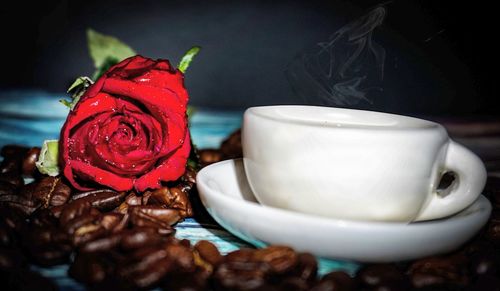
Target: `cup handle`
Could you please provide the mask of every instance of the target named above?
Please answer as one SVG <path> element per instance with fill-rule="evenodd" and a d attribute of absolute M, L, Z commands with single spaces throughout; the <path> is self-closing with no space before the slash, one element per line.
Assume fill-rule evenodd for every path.
<path fill-rule="evenodd" d="M 444 197 L 435 191 L 432 195 L 431 199 L 426 207 L 422 210 L 414 221 L 427 220 L 448 216 L 456 213 L 462 210 L 474 202 L 481 193 L 485 185 L 487 176 L 485 167 L 481 160 L 472 152 L 463 146 L 451 140 L 450 141 L 447 151 L 444 166 L 444 171 L 451 171 L 455 173 L 455 179 L 451 186 L 450 192 Z"/>

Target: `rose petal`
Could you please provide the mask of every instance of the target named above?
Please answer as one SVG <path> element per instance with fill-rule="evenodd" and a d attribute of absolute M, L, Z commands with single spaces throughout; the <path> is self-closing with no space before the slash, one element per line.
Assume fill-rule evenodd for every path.
<path fill-rule="evenodd" d="M 177 149 L 183 139 L 186 125 L 187 124 L 184 105 L 180 104 L 176 101 L 175 93 L 170 91 L 139 84 L 133 82 L 114 79 L 108 79 L 103 86 L 103 90 L 111 94 L 115 94 L 126 95 L 139 101 L 145 104 L 146 106 L 156 118 L 163 121 L 169 128 L 163 127 L 164 135 L 169 137 L 168 142 L 163 150 L 163 154 L 168 154 L 173 150 Z"/>
<path fill-rule="evenodd" d="M 177 97 L 182 104 L 187 104 L 189 98 L 187 92 L 184 85 L 184 75 L 179 72 L 174 74 L 169 72 L 158 70 L 151 70 L 138 77 L 133 80 L 138 83 L 141 83 L 160 88 L 167 88 L 176 93 Z"/>
<path fill-rule="evenodd" d="M 91 98 L 97 95 L 101 90 L 104 83 L 105 79 L 104 77 L 101 77 L 92 85 L 87 89 L 83 96 L 81 96 L 79 103 L 89 98 Z M 76 109 L 72 110 L 75 111 L 75 110 Z"/>
<path fill-rule="evenodd" d="M 71 128 L 76 126 L 86 119 L 95 117 L 97 114 L 105 112 L 112 112 L 117 109 L 116 98 L 105 93 L 99 93 L 91 98 L 86 99 L 77 103 L 74 110 L 69 113 L 65 126 Z"/>
<path fill-rule="evenodd" d="M 183 142 L 185 135 L 187 120 L 187 116 L 184 114 L 182 115 L 175 112 L 170 112 L 172 111 L 164 110 L 168 113 L 167 117 L 168 131 L 168 140 L 166 144 L 167 146 L 167 154 L 170 154 L 170 152 L 177 149 Z"/>
<path fill-rule="evenodd" d="M 141 122 L 142 129 L 137 129 L 143 132 L 146 130 L 149 138 L 148 141 L 148 149 L 155 153 L 159 153 L 161 149 L 161 146 L 164 141 L 163 140 L 162 127 L 160 123 L 155 119 L 150 116 L 146 115 L 139 114 L 137 113 L 131 112 L 128 114 L 137 120 Z"/>
<path fill-rule="evenodd" d="M 144 73 L 152 69 L 156 66 L 156 62 L 154 60 L 140 56 L 141 55 L 135 55 L 137 56 L 130 57 L 111 67 L 106 73 L 106 77 L 117 77 L 125 79 L 131 79 Z"/>
<path fill-rule="evenodd" d="M 81 185 L 76 181 L 75 176 L 73 173 L 73 170 L 71 165 L 71 161 L 68 160 L 63 170 L 63 173 L 66 178 L 71 184 L 72 186 L 81 191 L 84 191 L 93 190 L 93 188 L 86 187 Z"/>
<path fill-rule="evenodd" d="M 189 131 L 186 130 L 183 145 L 171 156 L 166 158 L 153 170 L 143 176 L 139 177 L 134 183 L 134 186 L 137 191 L 142 192 L 148 189 L 157 189 L 161 187 L 161 181 L 172 181 L 178 179 L 184 172 L 191 148 Z"/>
<path fill-rule="evenodd" d="M 178 112 L 184 112 L 186 105 L 184 100 L 180 100 L 179 96 L 171 88 L 162 88 L 154 87 L 144 83 L 137 83 L 132 81 L 113 78 L 108 78 L 103 85 L 103 90 L 109 94 L 122 95 L 138 100 L 140 102 L 150 106 L 155 106 L 161 108 L 169 108 L 170 110 L 174 110 Z"/>
<path fill-rule="evenodd" d="M 127 178 L 119 176 L 110 172 L 79 161 L 70 161 L 70 166 L 72 169 L 73 173 L 86 180 L 94 181 L 99 184 L 109 187 L 117 191 L 127 191 L 132 189 L 134 183 L 132 178 Z"/>
<path fill-rule="evenodd" d="M 110 145 L 113 141 L 113 136 L 121 125 L 120 122 L 125 117 L 117 114 L 116 112 L 105 112 L 97 116 L 92 120 L 82 125 L 77 131 L 72 134 L 71 142 L 68 145 L 70 154 L 69 158 L 90 163 L 100 168 L 122 175 L 130 176 L 139 174 L 146 170 L 149 170 L 154 164 L 158 158 L 149 150 L 141 151 L 142 157 L 134 159 L 126 156 L 131 152 L 135 152 L 135 150 L 122 154 Z M 147 143 L 141 148 L 146 150 Z M 93 140 L 97 134 L 97 140 Z M 135 142 L 131 140 L 130 144 Z M 95 133 L 96 127 L 98 132 Z M 138 145 L 137 149 L 141 149 Z"/>
<path fill-rule="evenodd" d="M 126 110 L 130 112 L 135 112 L 143 114 L 148 114 L 146 111 L 145 113 L 141 107 L 140 109 L 140 104 L 135 104 L 136 100 L 128 98 L 124 96 L 119 96 L 121 97 L 116 97 L 116 105 L 118 109 L 119 107 L 122 111 Z"/>

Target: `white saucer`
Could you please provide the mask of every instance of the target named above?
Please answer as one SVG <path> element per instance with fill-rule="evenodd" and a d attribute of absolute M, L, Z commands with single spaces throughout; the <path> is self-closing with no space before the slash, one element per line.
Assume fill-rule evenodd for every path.
<path fill-rule="evenodd" d="M 257 246 L 263 246 L 267 244 L 277 244 L 288 245 L 299 251 L 307 251 L 321 257 L 362 262 L 387 262 L 407 260 L 452 251 L 474 236 L 487 221 L 491 211 L 491 203 L 482 195 L 470 206 L 462 212 L 444 219 L 406 224 L 398 223 L 347 221 L 313 216 L 260 205 L 254 197 L 246 179 L 242 160 L 228 160 L 205 167 L 197 174 L 197 185 L 202 202 L 216 221 L 233 234 Z"/>

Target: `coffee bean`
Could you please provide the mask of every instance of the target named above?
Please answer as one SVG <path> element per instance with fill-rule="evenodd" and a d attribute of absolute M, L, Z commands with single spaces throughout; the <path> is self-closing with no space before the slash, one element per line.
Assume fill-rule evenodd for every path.
<path fill-rule="evenodd" d="M 29 216 L 34 212 L 40 207 L 40 203 L 34 200 L 29 197 L 25 197 L 22 192 L 18 195 L 17 193 L 11 194 L 0 195 L 0 205 L 3 204 L 12 211 L 16 212 L 20 214 L 25 217 Z M 26 188 L 26 186 L 22 188 Z"/>
<path fill-rule="evenodd" d="M 406 291 L 411 290 L 413 289 L 411 283 L 406 279 L 408 278 L 402 278 L 401 280 L 388 282 L 377 286 L 373 289 L 371 290 L 376 291 Z"/>
<path fill-rule="evenodd" d="M 168 257 L 168 252 L 162 246 L 156 247 L 149 247 L 140 249 L 132 253 L 127 261 L 117 266 L 116 272 L 119 277 L 131 282 L 135 285 L 142 288 L 157 283 L 161 278 L 163 276 L 174 267 L 174 261 Z M 147 275 L 148 272 L 153 274 Z"/>
<path fill-rule="evenodd" d="M 318 266 L 316 259 L 312 254 L 308 253 L 299 253 L 298 256 L 298 263 L 296 268 L 294 272 L 295 275 L 308 282 L 314 281 L 315 280 L 317 276 Z"/>
<path fill-rule="evenodd" d="M 10 187 L 10 189 L 16 190 L 23 186 L 24 184 L 24 179 L 19 175 L 17 174 L 8 173 L 4 174 L 0 174 L 0 194 L 1 196 L 4 190 L 5 192 L 4 187 L 7 191 Z M 6 184 L 7 185 L 2 185 L 2 184 Z"/>
<path fill-rule="evenodd" d="M 195 184 L 196 182 L 196 177 L 197 171 L 192 168 L 188 166 L 186 169 L 186 170 L 182 177 L 182 180 L 187 183 L 191 185 Z"/>
<path fill-rule="evenodd" d="M 141 196 L 139 196 L 135 193 L 130 193 L 125 199 L 126 204 L 127 204 L 130 206 L 134 206 L 143 205 L 143 201 Z"/>
<path fill-rule="evenodd" d="M 194 272 L 177 272 L 174 274 L 167 275 L 163 283 L 163 290 L 176 291 L 200 291 L 211 290 L 208 286 L 208 278 L 202 271 L 198 270 Z"/>
<path fill-rule="evenodd" d="M 37 163 L 40 153 L 41 149 L 38 147 L 34 147 L 30 149 L 29 149 L 24 156 L 22 163 L 22 171 L 23 175 L 30 177 L 35 177 L 38 172 L 38 170 L 36 166 L 36 161 Z"/>
<path fill-rule="evenodd" d="M 366 266 L 358 272 L 356 276 L 360 281 L 363 285 L 368 286 L 375 287 L 389 282 L 398 281 L 403 278 L 403 273 L 397 268 L 391 264 L 375 264 Z"/>
<path fill-rule="evenodd" d="M 460 285 L 466 285 L 469 279 L 467 276 L 466 258 L 460 254 L 455 255 L 425 258 L 414 262 L 410 267 L 408 272 L 409 272 L 413 285 L 418 288 L 431 285 L 446 283 L 448 282 Z"/>
<path fill-rule="evenodd" d="M 96 225 L 93 223 L 99 221 L 101 217 L 100 213 L 93 213 L 89 212 L 81 214 L 81 215 L 75 217 L 63 225 L 64 230 L 70 235 L 74 235 L 76 231 L 83 227 L 90 225 Z"/>
<path fill-rule="evenodd" d="M 3 204 L 3 206 L 0 202 L 0 218 L 3 224 L 8 230 L 13 231 L 17 231 L 21 230 L 25 222 L 25 217 L 24 213 L 21 212 L 14 208 L 9 207 L 9 205 Z"/>
<path fill-rule="evenodd" d="M 159 235 L 156 229 L 152 228 L 144 227 L 139 228 L 135 228 L 131 231 L 123 233 L 121 244 L 121 248 L 125 250 L 130 250 L 143 248 L 157 245 L 165 241 L 163 236 Z"/>
<path fill-rule="evenodd" d="M 198 253 L 202 259 L 213 267 L 214 266 L 218 265 L 223 259 L 223 258 L 217 248 L 214 244 L 210 242 L 205 240 L 200 240 L 202 241 L 198 241 L 195 245 L 194 248 Z"/>
<path fill-rule="evenodd" d="M 200 163 L 202 166 L 206 166 L 210 164 L 218 162 L 222 160 L 222 154 L 219 150 L 213 149 L 202 149 L 204 150 L 199 150 L 198 153 L 200 159 Z"/>
<path fill-rule="evenodd" d="M 143 205 L 143 201 L 141 196 L 137 196 L 137 194 L 133 192 L 126 195 L 125 199 L 114 211 L 124 214 L 128 213 L 130 205 L 131 206 L 136 206 Z"/>
<path fill-rule="evenodd" d="M 14 239 L 10 229 L 1 222 L 0 223 L 0 248 L 3 247 L 8 247 L 10 246 L 14 243 Z"/>
<path fill-rule="evenodd" d="M 500 247 L 500 211 L 493 211 L 492 213 L 489 221 L 486 228 L 485 237 L 492 243 L 498 247 Z"/>
<path fill-rule="evenodd" d="M 124 220 L 125 216 L 124 214 L 111 212 L 112 213 L 106 213 L 101 215 L 100 218 L 100 224 L 107 230 L 111 232 L 117 232 L 124 228 L 126 226 L 121 222 Z"/>
<path fill-rule="evenodd" d="M 101 225 L 97 224 L 97 222 L 88 222 L 75 229 L 73 233 L 73 243 L 75 246 L 79 246 L 83 245 L 88 242 L 104 236 L 108 233 L 106 229 Z"/>
<path fill-rule="evenodd" d="M 470 242 L 465 246 L 463 250 L 465 255 L 472 255 L 478 252 L 494 252 L 494 248 L 492 243 L 483 238 L 481 239 L 476 239 Z"/>
<path fill-rule="evenodd" d="M 21 175 L 22 171 L 22 163 L 24 156 L 28 150 L 28 148 L 14 145 L 7 145 L 2 148 L 0 154 L 5 158 L 0 164 L 0 174 L 4 174 L 9 173 L 19 175 Z"/>
<path fill-rule="evenodd" d="M 159 284 L 163 278 L 167 273 L 173 269 L 173 265 L 172 261 L 167 258 L 158 261 L 158 262 L 148 270 L 139 273 L 132 276 L 128 277 L 128 281 L 132 283 L 135 287 L 142 289 L 151 288 Z"/>
<path fill-rule="evenodd" d="M 247 248 L 242 248 L 237 250 L 236 250 L 227 254 L 224 258 L 225 263 L 226 262 L 243 262 L 252 261 L 253 259 L 253 255 L 255 250 Z"/>
<path fill-rule="evenodd" d="M 71 246 L 67 245 L 44 244 L 42 245 L 28 246 L 29 255 L 37 265 L 48 267 L 67 263 L 72 250 Z"/>
<path fill-rule="evenodd" d="M 83 200 L 74 200 L 67 204 L 60 214 L 60 219 L 59 217 L 60 223 L 63 227 L 64 226 L 70 221 L 76 217 L 89 213 L 91 208 L 91 203 L 87 201 Z"/>
<path fill-rule="evenodd" d="M 33 209 L 29 211 L 28 215 L 32 213 L 37 209 L 39 208 L 40 204 L 35 201 L 31 199 L 18 194 L 8 194 L 0 196 L 0 203 L 4 203 L 8 205 L 11 205 L 11 209 L 13 206 L 13 204 L 19 204 L 28 207 L 32 208 Z"/>
<path fill-rule="evenodd" d="M 31 245 L 38 244 L 36 245 L 53 244 L 67 244 L 71 243 L 70 237 L 61 229 L 57 227 L 49 225 L 37 226 L 30 224 L 23 229 L 22 234 L 23 241 L 27 242 L 31 242 Z"/>
<path fill-rule="evenodd" d="M 81 200 L 89 202 L 91 206 L 96 208 L 102 211 L 108 211 L 114 209 L 120 205 L 124 200 L 125 196 L 125 192 L 117 192 L 112 190 L 104 189 L 100 189 L 102 190 L 97 190 L 80 193 L 72 197 L 71 201 Z"/>
<path fill-rule="evenodd" d="M 189 217 L 193 216 L 193 212 L 192 208 L 191 203 L 186 193 L 186 191 L 184 191 L 177 187 L 172 187 L 170 190 L 174 198 L 170 207 L 175 209 L 179 211 L 181 215 L 182 218 Z"/>
<path fill-rule="evenodd" d="M 54 206 L 59 206 L 65 204 L 68 200 L 71 194 L 71 190 L 69 186 L 65 185 L 61 178 L 55 177 L 46 177 L 27 185 L 21 190 L 21 196 L 31 199 L 37 202 L 41 207 L 46 208 Z"/>
<path fill-rule="evenodd" d="M 0 155 L 5 158 L 20 158 L 24 156 L 25 154 L 29 149 L 30 148 L 18 145 L 14 145 L 10 144 L 2 147 L 0 151 Z"/>
<path fill-rule="evenodd" d="M 174 228 L 168 223 L 158 219 L 143 212 L 138 210 L 131 209 L 131 211 L 129 211 L 131 224 L 138 227 L 151 227 L 156 229 L 159 234 L 167 236 L 175 232 Z"/>
<path fill-rule="evenodd" d="M 4 200 L 1 196 L 5 196 L 6 195 L 11 196 L 16 194 L 17 190 L 18 187 L 14 184 L 11 183 L 7 181 L 0 181 L 0 197 L 1 198 L 3 202 Z M 3 175 L 2 177 L 4 177 Z"/>
<path fill-rule="evenodd" d="M 224 262 L 218 265 L 214 272 L 213 278 L 214 278 L 216 290 L 260 290 L 267 287 L 266 279 L 272 271 L 271 267 L 266 262 L 244 261 L 232 261 L 228 262 Z"/>
<path fill-rule="evenodd" d="M 59 206 L 63 205 L 68 201 L 70 196 L 71 196 L 71 188 L 67 185 L 64 183 L 62 179 L 59 179 L 55 184 L 53 188 L 51 197 L 50 198 L 49 203 L 50 207 Z"/>
<path fill-rule="evenodd" d="M 440 288 L 448 282 L 444 277 L 433 274 L 419 273 L 413 273 L 411 277 L 411 282 L 414 287 L 419 288 L 424 288 L 435 287 Z"/>
<path fill-rule="evenodd" d="M 334 286 L 338 286 L 338 290 L 353 291 L 358 289 L 357 286 L 357 282 L 346 273 L 342 271 L 335 271 L 327 274 L 320 280 L 323 281 L 331 281 L 335 282 Z M 395 281 L 393 280 L 388 280 L 385 277 L 385 281 Z M 377 286 L 381 284 L 380 283 L 375 285 Z M 379 281 L 381 278 L 380 276 Z"/>
<path fill-rule="evenodd" d="M 294 291 L 301 291 L 310 290 L 310 287 L 307 281 L 297 277 L 288 277 L 280 281 L 279 285 L 279 289 L 281 290 Z"/>
<path fill-rule="evenodd" d="M 60 216 L 59 220 L 62 228 L 69 234 L 73 234 L 80 228 L 89 224 L 99 224 L 102 217 L 102 215 L 98 210 L 94 208 L 90 208 L 84 203 L 70 203 L 63 211 Z"/>
<path fill-rule="evenodd" d="M 243 156 L 242 152 L 241 137 L 241 129 L 239 129 L 232 133 L 231 133 L 229 137 L 224 140 L 221 144 L 220 150 L 221 150 L 223 159 L 233 159 L 242 158 Z"/>
<path fill-rule="evenodd" d="M 20 161 L 16 159 L 9 158 L 5 158 L 0 164 L 0 175 L 19 175 L 21 174 L 21 170 Z"/>
<path fill-rule="evenodd" d="M 40 208 L 29 217 L 29 223 L 24 225 L 31 227 L 33 224 L 33 226 L 44 227 L 58 227 L 59 225 L 59 220 L 53 213 L 50 209 L 44 209 Z"/>
<path fill-rule="evenodd" d="M 192 216 L 192 208 L 187 194 L 177 187 L 168 188 L 164 187 L 151 192 L 149 199 L 148 204 L 155 205 L 160 205 L 167 208 L 178 210 L 181 217 L 183 218 L 187 217 Z"/>
<path fill-rule="evenodd" d="M 191 242 L 187 239 L 181 239 L 177 242 L 187 248 L 190 248 L 191 250 Z"/>
<path fill-rule="evenodd" d="M 113 249 L 121 243 L 122 237 L 122 232 L 113 234 L 91 240 L 85 243 L 83 243 L 79 249 L 81 253 L 86 253 L 105 252 L 109 251 Z"/>
<path fill-rule="evenodd" d="M 332 280 L 322 280 L 315 284 L 310 290 L 313 291 L 338 291 L 343 290 L 339 288 L 341 288 L 336 281 Z"/>
<path fill-rule="evenodd" d="M 194 271 L 195 267 L 194 258 L 192 250 L 184 245 L 179 243 L 169 243 L 166 248 L 168 255 L 174 262 L 177 269 L 183 271 Z"/>
<path fill-rule="evenodd" d="M 126 202 L 122 202 L 118 207 L 113 210 L 115 212 L 123 214 L 128 214 L 129 206 Z"/>
<path fill-rule="evenodd" d="M 26 265 L 27 262 L 25 257 L 22 252 L 17 249 L 14 249 L 0 248 L 0 271 L 3 270 L 7 270 L 16 269 Z"/>
<path fill-rule="evenodd" d="M 150 191 L 146 192 L 149 194 L 148 204 L 153 205 L 165 205 L 167 206 L 171 204 L 174 199 L 174 198 L 168 187 L 162 187 L 162 188 L 155 190 L 151 192 Z"/>
<path fill-rule="evenodd" d="M 297 264 L 298 260 L 297 255 L 294 250 L 289 247 L 285 246 L 271 246 L 261 249 L 254 251 L 254 260 L 268 263 L 269 265 L 275 273 L 282 274 L 291 271 Z"/>
<path fill-rule="evenodd" d="M 172 209 L 164 208 L 160 206 L 150 205 L 142 205 L 140 206 L 133 206 L 129 207 L 129 213 L 138 215 L 139 213 L 147 215 L 147 216 L 156 218 L 156 219 L 165 223 L 169 225 L 173 225 L 178 222 L 181 218 L 178 210 Z"/>
<path fill-rule="evenodd" d="M 71 265 L 68 271 L 68 273 L 70 276 L 78 281 L 92 285 L 104 281 L 106 277 L 112 274 L 114 266 L 111 262 L 107 257 L 106 253 L 84 253 L 76 255 L 74 262 Z"/>
<path fill-rule="evenodd" d="M 471 255 L 469 265 L 471 273 L 475 275 L 490 275 L 494 276 L 499 274 L 500 268 L 500 253 L 490 249 L 490 250 L 485 249 L 485 250 L 478 251 Z"/>

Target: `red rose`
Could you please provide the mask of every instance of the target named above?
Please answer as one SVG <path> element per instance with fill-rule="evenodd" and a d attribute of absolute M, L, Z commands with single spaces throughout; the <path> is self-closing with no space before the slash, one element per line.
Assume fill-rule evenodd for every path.
<path fill-rule="evenodd" d="M 61 132 L 60 145 L 60 162 L 64 175 L 74 187 L 80 190 L 89 190 L 95 188 L 96 184 L 107 186 L 118 191 L 125 191 L 134 188 L 139 192 L 149 188 L 159 188 L 161 181 L 174 181 L 183 174 L 190 149 L 190 139 L 187 123 L 186 110 L 188 95 L 183 83 L 184 75 L 166 60 L 154 60 L 138 56 L 127 59 L 109 69 L 96 83 L 89 87 L 75 107 L 69 114 Z"/>

